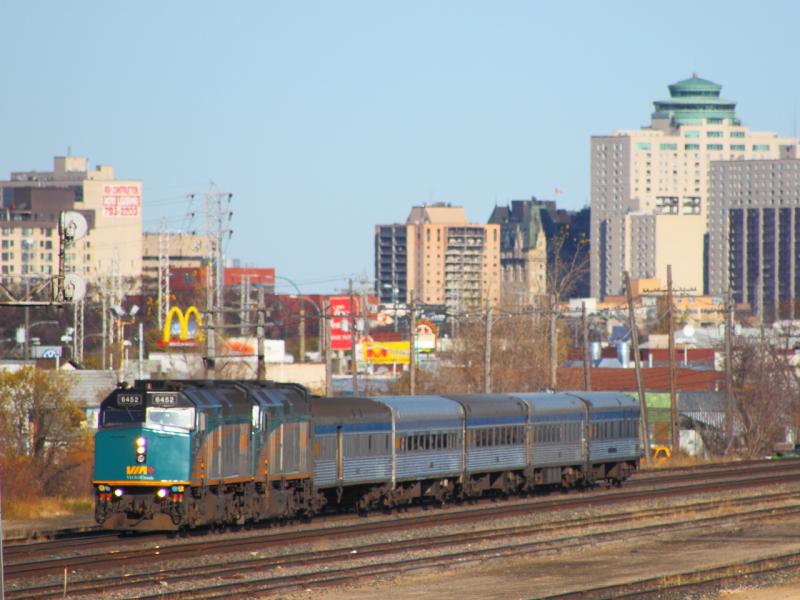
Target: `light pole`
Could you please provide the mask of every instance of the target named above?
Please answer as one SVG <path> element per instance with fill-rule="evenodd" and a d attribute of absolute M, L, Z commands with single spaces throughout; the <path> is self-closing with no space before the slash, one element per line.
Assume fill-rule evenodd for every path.
<path fill-rule="evenodd" d="M 302 301 L 303 295 L 296 283 L 292 280 L 284 276 L 275 275 L 275 279 L 280 279 L 287 282 L 293 286 L 297 294 L 301 299 L 299 306 L 299 362 L 305 362 L 305 315 L 304 306 Z"/>
<path fill-rule="evenodd" d="M 111 305 L 110 310 L 113 317 L 117 320 L 118 334 L 118 378 L 121 382 L 124 378 L 124 366 L 123 357 L 125 344 L 124 343 L 124 326 L 135 323 L 135 317 L 139 310 L 138 305 L 134 305 L 127 311 L 120 305 Z"/>

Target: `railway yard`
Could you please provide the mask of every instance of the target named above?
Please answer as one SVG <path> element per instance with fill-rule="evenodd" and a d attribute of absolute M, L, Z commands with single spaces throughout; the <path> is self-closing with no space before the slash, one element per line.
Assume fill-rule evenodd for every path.
<path fill-rule="evenodd" d="M 762 598 L 766 600 L 800 597 L 800 486 L 800 461 L 754 461 L 640 472 L 623 486 L 522 497 L 497 497 L 472 503 L 414 507 L 386 514 L 374 512 L 365 517 L 348 514 L 325 515 L 308 522 L 296 522 L 232 531 L 200 531 L 185 535 L 151 533 L 122 535 L 95 531 L 36 540 L 6 540 L 4 555 L 6 598 L 102 597 L 107 598 L 183 598 L 256 597 L 358 599 L 394 597 L 487 598 Z"/>

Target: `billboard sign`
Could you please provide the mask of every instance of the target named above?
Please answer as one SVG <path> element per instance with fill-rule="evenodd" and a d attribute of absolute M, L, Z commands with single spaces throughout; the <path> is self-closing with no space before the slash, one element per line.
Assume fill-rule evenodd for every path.
<path fill-rule="evenodd" d="M 426 320 L 422 320 L 417 323 L 416 328 L 415 348 L 419 352 L 436 352 L 438 328 L 433 322 Z"/>
<path fill-rule="evenodd" d="M 103 186 L 103 217 L 140 217 L 141 193 L 139 186 L 135 184 L 129 185 L 107 184 Z"/>
<path fill-rule="evenodd" d="M 358 319 L 358 298 L 354 297 L 354 306 L 351 314 L 350 296 L 336 296 L 329 298 L 329 311 L 331 316 L 330 325 L 330 346 L 332 350 L 349 350 L 352 348 L 351 325 L 351 319 Z"/>
<path fill-rule="evenodd" d="M 410 350 L 410 343 L 407 341 L 400 341 L 396 342 L 366 342 L 361 345 L 361 356 L 365 357 L 367 363 L 375 365 L 398 364 L 409 364 Z"/>

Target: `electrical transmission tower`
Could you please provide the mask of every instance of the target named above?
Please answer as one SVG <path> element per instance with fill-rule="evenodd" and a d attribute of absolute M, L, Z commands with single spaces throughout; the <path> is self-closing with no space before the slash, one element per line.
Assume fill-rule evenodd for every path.
<path fill-rule="evenodd" d="M 205 323 L 207 331 L 206 339 L 207 349 L 207 359 L 206 364 L 209 377 L 214 375 L 214 362 L 216 354 L 216 332 L 224 327 L 222 306 L 223 302 L 222 294 L 223 288 L 224 260 L 223 242 L 226 237 L 230 238 L 232 231 L 229 226 L 232 215 L 230 208 L 232 194 L 220 191 L 212 181 L 204 199 L 205 234 L 208 239 L 208 247 L 205 270 L 206 296 L 206 310 Z M 193 212 L 189 215 L 193 218 L 198 215 Z M 194 200 L 195 195 L 191 194 L 189 199 Z"/>
<path fill-rule="evenodd" d="M 165 220 L 162 220 L 159 232 L 158 245 L 158 330 L 162 329 L 170 309 L 170 236 L 166 230 Z"/>

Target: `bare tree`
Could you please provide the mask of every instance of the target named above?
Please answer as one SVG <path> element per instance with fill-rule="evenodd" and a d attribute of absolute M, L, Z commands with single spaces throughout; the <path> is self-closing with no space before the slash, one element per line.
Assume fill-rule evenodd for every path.
<path fill-rule="evenodd" d="M 757 339 L 738 338 L 733 346 L 732 367 L 735 422 L 733 449 L 743 455 L 755 457 L 771 453 L 776 443 L 785 441 L 787 429 L 795 424 L 800 413 L 800 386 L 796 369 L 789 359 L 792 353 L 776 345 L 770 344 L 763 334 Z"/>

